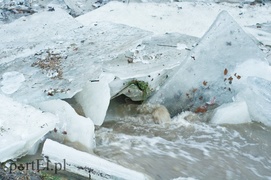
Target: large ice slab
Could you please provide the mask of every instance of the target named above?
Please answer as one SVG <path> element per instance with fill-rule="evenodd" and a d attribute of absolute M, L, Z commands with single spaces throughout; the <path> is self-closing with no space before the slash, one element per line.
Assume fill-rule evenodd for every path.
<path fill-rule="evenodd" d="M 239 92 L 240 88 L 234 88 L 233 84 L 238 82 L 242 77 L 242 75 L 234 71 L 237 65 L 251 59 L 254 59 L 260 62 L 263 61 L 265 56 L 255 43 L 242 29 L 227 12 L 223 11 L 219 15 L 216 20 L 195 48 L 192 50 L 190 55 L 183 64 L 178 71 L 155 95 L 150 98 L 149 102 L 154 103 L 159 103 L 165 105 L 170 111 L 171 115 L 175 115 L 182 111 L 188 110 L 197 111 L 197 109 L 207 105 L 215 103 L 219 105 L 232 101 L 232 97 Z"/>
<path fill-rule="evenodd" d="M 121 113 L 123 108 L 129 111 L 129 101 L 143 101 L 154 91 L 159 89 L 167 80 L 171 78 L 178 67 L 185 59 L 193 47 L 199 39 L 195 37 L 177 33 L 167 33 L 162 35 L 156 35 L 144 40 L 133 49 L 121 54 L 112 60 L 104 63 L 103 66 L 103 71 L 114 74 L 116 77 L 109 85 L 112 99 L 123 94 L 123 97 L 129 100 L 121 101 L 120 99 L 111 101 L 106 118 L 108 120 L 117 119 L 121 117 L 120 111 Z M 142 86 L 141 89 L 137 86 L 140 82 Z M 145 86 L 149 86 L 146 91 L 143 90 Z"/>
<path fill-rule="evenodd" d="M 84 27 L 70 16 L 61 10 L 57 9 L 53 12 L 49 12 L 39 13 L 29 17 L 15 21 L 0 28 L 1 33 L 8 33 L 1 40 L 0 45 L 4 50 L 0 56 L 2 59 L 0 66 L 0 77 L 7 73 L 16 71 L 24 76 L 25 80 L 17 90 L 9 95 L 16 100 L 27 103 L 32 103 L 52 99 L 58 99 L 71 98 L 84 87 L 87 81 L 97 80 L 102 71 L 101 67 L 104 62 L 111 60 L 118 55 L 137 45 L 143 38 L 152 34 L 146 31 L 118 24 L 108 23 L 95 23 L 87 27 Z M 23 28 L 25 24 L 29 24 L 28 28 Z M 1 90 L 0 93 L 6 93 Z M 62 18 L 55 18 L 54 15 L 58 17 Z"/>
<path fill-rule="evenodd" d="M 29 150 L 33 148 L 38 141 L 42 139 L 42 137 L 50 131 L 54 129 L 55 125 L 58 121 L 58 118 L 52 114 L 43 112 L 31 106 L 21 104 L 5 96 L 0 95 L 0 149 L 0 162 L 3 162 L 9 159 L 17 158 L 27 154 Z"/>
<path fill-rule="evenodd" d="M 150 38 L 143 40 L 143 42 L 139 44 L 135 48 L 130 50 L 103 64 L 103 71 L 114 74 L 117 78 L 112 82 L 110 84 L 111 92 L 111 96 L 115 96 L 122 89 L 126 87 L 130 80 L 138 80 L 143 81 L 148 83 L 150 89 L 156 89 L 171 77 L 174 70 L 178 66 L 183 62 L 193 47 L 199 39 L 195 37 L 177 33 L 165 33 L 167 34 L 153 36 Z"/>
<path fill-rule="evenodd" d="M 175 33 L 164 33 L 166 34 L 152 36 L 152 37 L 144 40 L 140 43 L 134 48 L 118 56 L 110 61 L 104 63 L 103 67 L 104 71 L 109 72 L 113 74 L 120 79 L 124 79 L 144 77 L 150 73 L 154 72 L 157 73 L 161 72 L 162 70 L 171 69 L 179 65 L 185 59 L 188 54 L 189 50 L 198 42 L 199 38 L 183 34 Z"/>
<path fill-rule="evenodd" d="M 78 115 L 75 111 L 67 102 L 60 100 L 49 100 L 36 105 L 42 110 L 54 114 L 59 118 L 59 121 L 54 128 L 54 131 L 51 132 L 51 138 L 80 150 L 91 152 L 95 146 L 94 124 L 91 119 L 83 117 Z"/>
<path fill-rule="evenodd" d="M 120 2 L 112 1 L 104 6 L 95 10 L 80 16 L 76 18 L 81 24 L 88 25 L 97 22 L 105 21 L 110 22 L 125 24 L 130 26 L 139 28 L 161 34 L 168 33 L 177 32 L 190 35 L 199 37 L 203 35 L 210 25 L 218 12 L 218 8 L 212 7 L 212 11 L 208 10 L 211 7 L 205 6 L 204 8 L 197 6 L 197 10 L 191 10 L 196 7 L 191 3 L 186 3 L 184 2 L 179 6 L 175 4 L 153 3 L 130 3 L 128 4 Z"/>
<path fill-rule="evenodd" d="M 42 154 L 48 157 L 51 163 L 57 163 L 62 162 L 65 158 L 66 165 L 65 167 L 67 171 L 74 173 L 79 174 L 88 178 L 91 177 L 91 179 L 120 179 L 139 180 L 143 180 L 150 179 L 142 173 L 129 169 L 113 163 L 94 155 L 79 151 L 67 146 L 63 145 L 51 140 L 46 140 L 43 149 Z"/>

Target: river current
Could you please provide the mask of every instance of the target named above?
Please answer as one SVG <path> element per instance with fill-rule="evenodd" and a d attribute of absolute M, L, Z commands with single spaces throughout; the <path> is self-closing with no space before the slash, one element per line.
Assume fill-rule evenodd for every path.
<path fill-rule="evenodd" d="M 185 120 L 185 116 L 190 113 L 188 111 L 173 118 L 171 123 L 166 125 L 161 125 L 152 123 L 144 118 L 136 117 L 123 118 L 117 121 L 106 122 L 100 127 L 96 129 L 96 147 L 94 152 L 101 157 L 121 165 L 125 167 L 139 171 L 154 179 L 160 180 L 179 179 L 247 179 L 255 180 L 256 179 L 271 179 L 271 128 L 258 123 L 254 123 L 233 125 L 215 125 L 199 120 Z"/>

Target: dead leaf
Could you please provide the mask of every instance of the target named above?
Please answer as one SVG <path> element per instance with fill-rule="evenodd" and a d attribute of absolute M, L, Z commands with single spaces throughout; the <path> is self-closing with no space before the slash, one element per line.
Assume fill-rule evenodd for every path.
<path fill-rule="evenodd" d="M 194 94 L 197 90 L 197 88 L 194 88 L 192 91 Z"/>
<path fill-rule="evenodd" d="M 207 107 L 205 106 L 202 106 L 198 107 L 195 111 L 195 113 L 203 113 L 207 112 Z"/>
<path fill-rule="evenodd" d="M 224 75 L 227 75 L 228 71 L 226 67 L 224 70 Z"/>
<path fill-rule="evenodd" d="M 228 80 L 231 81 L 234 79 L 231 77 L 229 77 Z"/>

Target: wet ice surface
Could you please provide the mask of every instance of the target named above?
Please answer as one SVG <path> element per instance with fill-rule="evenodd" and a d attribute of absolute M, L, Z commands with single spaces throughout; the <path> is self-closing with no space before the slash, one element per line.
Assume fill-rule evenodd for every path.
<path fill-rule="evenodd" d="M 95 153 L 104 158 L 129 168 L 145 173 L 155 179 L 172 179 L 180 177 L 188 177 L 198 179 L 271 179 L 271 152 L 269 151 L 271 143 L 268 138 L 271 133 L 271 128 L 260 124 L 254 123 L 238 125 L 222 125 L 224 126 L 211 125 L 205 122 L 197 121 L 185 121 L 181 115 L 173 120 L 170 125 L 166 126 L 157 125 L 141 119 L 140 117 L 134 118 L 128 118 L 114 122 L 107 122 L 100 128 L 96 130 L 96 140 L 97 146 Z"/>

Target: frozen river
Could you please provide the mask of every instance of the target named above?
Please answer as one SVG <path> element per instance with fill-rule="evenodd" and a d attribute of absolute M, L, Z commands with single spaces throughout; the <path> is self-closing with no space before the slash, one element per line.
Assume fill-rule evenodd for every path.
<path fill-rule="evenodd" d="M 122 165 L 129 168 L 145 173 L 155 179 L 159 179 L 163 180 L 179 178 L 206 179 L 271 179 L 271 143 L 270 138 L 271 132 L 271 128 L 257 123 L 234 125 L 212 125 L 205 122 L 195 121 L 186 121 L 180 115 L 178 118 L 174 118 L 172 122 L 169 126 L 161 127 L 162 126 L 144 122 L 139 118 L 128 119 L 115 122 L 107 122 L 96 131 L 96 141 L 97 145 L 95 153 L 104 158 Z"/>

